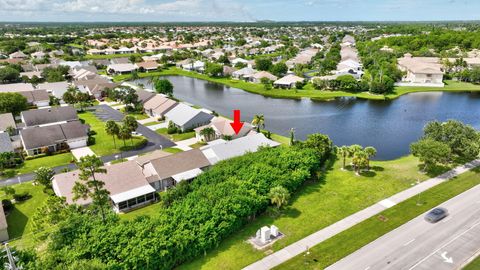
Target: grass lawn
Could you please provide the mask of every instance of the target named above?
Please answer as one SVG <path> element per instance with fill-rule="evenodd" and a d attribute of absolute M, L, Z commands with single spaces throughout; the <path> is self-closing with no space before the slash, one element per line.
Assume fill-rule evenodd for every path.
<path fill-rule="evenodd" d="M 190 147 L 196 149 L 201 147 L 207 145 L 207 143 L 202 142 L 198 142 L 189 146 Z"/>
<path fill-rule="evenodd" d="M 194 131 L 182 133 L 168 134 L 167 132 L 167 128 L 161 128 L 156 130 L 157 133 L 170 139 L 175 142 L 184 140 L 189 139 L 195 137 L 195 133 Z"/>
<path fill-rule="evenodd" d="M 28 234 L 32 232 L 32 217 L 38 207 L 42 205 L 49 195 L 43 192 L 43 186 L 35 186 L 30 183 L 24 183 L 12 186 L 18 195 L 18 193 L 28 192 L 32 197 L 23 202 L 14 203 L 14 208 L 11 213 L 7 215 L 8 231 L 10 239 L 18 238 L 24 236 L 26 237 L 12 242 L 11 244 L 20 247 L 32 247 L 33 240 L 33 236 L 26 236 Z M 0 195 L 2 199 L 6 198 L 4 192 L 0 190 Z"/>
<path fill-rule="evenodd" d="M 476 270 L 480 269 L 480 256 L 479 256 L 466 266 L 463 270 Z"/>
<path fill-rule="evenodd" d="M 134 210 L 130 212 L 123 214 L 120 215 L 120 218 L 126 220 L 132 220 L 139 216 L 153 216 L 157 214 L 161 211 L 162 205 L 161 203 L 155 203 L 146 206 L 139 209 Z"/>
<path fill-rule="evenodd" d="M 171 147 L 173 148 L 168 148 L 161 150 L 163 151 L 174 154 L 177 153 L 182 152 L 184 151 L 178 148 L 175 148 Z"/>
<path fill-rule="evenodd" d="M 149 116 L 144 113 L 140 112 L 130 112 L 126 113 L 125 110 L 125 108 L 121 108 L 120 110 L 121 112 L 130 116 L 132 116 L 137 120 L 141 120 L 149 118 Z M 114 105 L 109 105 L 112 106 L 116 106 Z"/>
<path fill-rule="evenodd" d="M 323 269 L 355 251 L 381 236 L 402 225 L 439 204 L 479 184 L 480 184 L 480 170 L 465 173 L 452 180 L 448 181 L 422 193 L 421 198 L 422 205 L 417 205 L 417 197 L 412 198 L 384 211 L 378 215 L 366 220 L 310 249 L 310 253 L 307 258 L 303 254 L 294 258 L 274 269 Z M 479 269 L 480 261 L 478 258 L 477 261 L 472 263 L 472 268 L 465 269 Z M 386 217 L 388 221 L 380 221 L 379 215 Z"/>
<path fill-rule="evenodd" d="M 91 129 L 96 132 L 95 139 L 95 144 L 90 146 L 92 150 L 96 155 L 103 156 L 118 153 L 121 151 L 125 151 L 129 150 L 136 149 L 141 146 L 144 137 L 138 136 L 133 136 L 133 145 L 130 139 L 125 141 L 126 145 L 125 147 L 123 141 L 116 138 L 116 148 L 112 136 L 108 135 L 105 130 L 105 122 L 100 120 L 91 112 L 84 112 L 79 114 L 79 117 L 85 121 L 85 123 L 90 125 Z"/>
<path fill-rule="evenodd" d="M 310 98 L 314 100 L 328 100 L 339 97 L 350 96 L 365 99 L 377 100 L 394 99 L 402 95 L 413 92 L 444 91 L 480 91 L 480 85 L 468 83 L 451 81 L 446 81 L 446 85 L 444 88 L 426 87 L 396 87 L 394 93 L 383 95 L 372 94 L 368 92 L 356 93 L 341 91 L 328 91 L 316 90 L 310 82 L 302 90 L 288 89 L 276 89 L 266 90 L 262 84 L 258 84 L 241 81 L 228 78 L 213 78 L 207 75 L 183 70 L 178 68 L 173 67 L 160 71 L 145 73 L 139 73 L 139 77 L 175 75 L 186 76 L 214 82 L 241 89 L 253 93 L 276 98 L 290 98 L 295 99 L 306 98 Z M 113 77 L 115 82 L 127 80 L 131 78 L 131 74 L 126 74 Z"/>
<path fill-rule="evenodd" d="M 146 126 L 150 126 L 157 125 L 162 123 L 164 122 L 154 121 L 153 122 L 149 122 L 142 125 Z"/>
<path fill-rule="evenodd" d="M 290 145 L 290 138 L 280 135 L 273 133 L 271 135 L 271 140 L 275 141 L 284 145 Z"/>
<path fill-rule="evenodd" d="M 51 168 L 55 167 L 69 164 L 73 158 L 73 154 L 69 153 L 56 154 L 58 155 L 47 156 L 30 160 L 27 160 L 21 165 L 17 168 L 13 169 L 7 169 L 4 175 L 0 178 L 9 178 L 21 174 L 31 173 L 37 169 L 41 167 L 51 167 Z"/>
<path fill-rule="evenodd" d="M 372 162 L 372 171 L 357 177 L 352 171 L 341 171 L 341 162 L 331 162 L 319 181 L 306 183 L 293 195 L 289 206 L 278 216 L 264 214 L 224 241 L 214 250 L 208 252 L 206 256 L 180 266 L 179 269 L 240 269 L 266 256 L 265 252 L 255 250 L 251 245 L 244 242 L 260 228 L 265 225 L 275 224 L 286 236 L 273 245 L 272 250 L 276 251 L 288 245 L 338 221 L 381 200 L 409 187 L 418 180 L 425 180 L 431 176 L 419 173 L 418 166 L 418 160 L 412 156 L 408 156 L 396 160 L 388 161 L 378 161 Z"/>

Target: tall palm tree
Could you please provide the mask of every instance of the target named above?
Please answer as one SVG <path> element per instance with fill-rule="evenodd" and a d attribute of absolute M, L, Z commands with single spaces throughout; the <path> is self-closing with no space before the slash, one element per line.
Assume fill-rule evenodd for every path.
<path fill-rule="evenodd" d="M 117 148 L 116 146 L 116 142 L 115 137 L 119 134 L 120 128 L 118 124 L 114 121 L 112 120 L 108 120 L 105 125 L 105 130 L 107 134 L 112 136 L 113 138 L 114 143 L 114 147 Z"/>
<path fill-rule="evenodd" d="M 346 146 L 342 146 L 338 148 L 338 153 L 342 158 L 343 161 L 342 166 L 342 170 L 346 169 L 345 168 L 346 163 L 346 159 L 349 155 L 349 148 Z"/>
<path fill-rule="evenodd" d="M 200 131 L 200 135 L 204 136 L 204 137 L 206 141 L 210 141 L 213 136 L 213 139 L 215 135 L 215 131 L 212 127 L 208 127 L 206 128 L 205 128 Z"/>
<path fill-rule="evenodd" d="M 276 208 L 280 208 L 287 203 L 290 197 L 290 195 L 287 189 L 281 186 L 277 186 L 270 189 L 269 196 L 272 204 L 274 204 L 278 207 Z"/>
<path fill-rule="evenodd" d="M 126 140 L 130 139 L 132 137 L 131 130 L 128 126 L 122 125 L 119 130 L 118 137 L 123 140 L 124 144 L 124 147 L 126 147 Z"/>
<path fill-rule="evenodd" d="M 374 147 L 370 146 L 369 146 L 364 149 L 364 150 L 367 155 L 367 169 L 369 172 L 370 168 L 370 159 L 376 155 L 377 153 L 377 151 Z"/>
<path fill-rule="evenodd" d="M 260 127 L 265 128 L 265 119 L 263 114 L 259 114 L 261 115 L 254 115 L 254 117 L 252 121 L 252 126 L 253 124 L 256 128 L 256 131 L 259 132 L 260 132 Z"/>
<path fill-rule="evenodd" d="M 366 152 L 362 150 L 355 153 L 352 159 L 352 162 L 354 166 L 356 175 L 359 175 L 361 168 L 362 168 L 368 165 L 367 164 L 368 156 Z"/>

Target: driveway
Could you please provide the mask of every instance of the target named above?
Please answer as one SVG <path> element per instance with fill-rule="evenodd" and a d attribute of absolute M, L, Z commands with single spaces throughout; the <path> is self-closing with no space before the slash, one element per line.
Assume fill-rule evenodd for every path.
<path fill-rule="evenodd" d="M 87 146 L 85 147 L 78 148 L 74 149 L 71 149 L 71 152 L 75 159 L 80 160 L 80 158 L 85 157 L 83 156 L 94 155 L 95 157 L 95 153 L 90 149 L 91 148 Z"/>

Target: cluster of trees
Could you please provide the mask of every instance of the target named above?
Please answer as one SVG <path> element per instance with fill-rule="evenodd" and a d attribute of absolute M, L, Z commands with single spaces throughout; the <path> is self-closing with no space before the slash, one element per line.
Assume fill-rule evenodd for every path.
<path fill-rule="evenodd" d="M 90 183 L 87 188 L 77 188 L 81 190 L 89 190 L 89 197 L 100 196 L 87 208 L 77 208 L 65 205 L 60 199 L 50 199 L 47 205 L 40 207 L 42 223 L 53 231 L 49 235 L 48 246 L 42 254 L 23 252 L 19 254 L 20 264 L 29 269 L 80 269 L 79 264 L 90 266 L 94 265 L 100 269 L 104 267 L 123 269 L 171 269 L 185 261 L 190 260 L 217 246 L 221 240 L 234 233 L 255 216 L 264 212 L 272 204 L 279 208 L 288 201 L 288 197 L 305 181 L 315 177 L 316 173 L 331 151 L 332 143 L 325 135 L 316 134 L 310 136 L 307 140 L 289 148 L 263 148 L 256 152 L 219 163 L 190 183 L 185 182 L 167 192 L 162 194 L 162 201 L 169 202 L 157 215 L 149 217 L 139 217 L 132 221 L 121 221 L 105 207 L 103 215 L 98 205 L 102 205 L 105 196 L 100 185 L 95 188 L 94 179 L 98 166 L 90 167 L 79 182 L 85 184 Z"/>
<path fill-rule="evenodd" d="M 459 80 L 464 82 L 468 82 L 478 84 L 480 83 L 480 67 L 474 67 L 470 69 L 464 69 L 460 71 L 454 73 L 453 76 L 454 76 Z"/>
<path fill-rule="evenodd" d="M 126 140 L 130 139 L 130 140 L 133 140 L 132 132 L 134 132 L 138 127 L 138 123 L 135 118 L 135 117 L 127 115 L 128 116 L 125 116 L 123 120 L 122 125 L 120 125 L 116 122 L 112 120 L 108 120 L 105 124 L 105 130 L 108 135 L 112 136 L 114 143 L 115 149 L 116 147 L 116 137 L 122 140 L 123 140 L 124 147 L 126 147 Z M 133 141 L 132 141 L 132 145 L 133 145 Z"/>
<path fill-rule="evenodd" d="M 174 87 L 172 83 L 167 79 L 162 79 L 162 77 L 154 77 L 152 80 L 153 85 L 155 89 L 158 93 L 166 95 L 171 96 L 173 95 L 173 91 Z"/>
<path fill-rule="evenodd" d="M 20 81 L 20 75 L 21 69 L 17 68 L 20 66 L 16 65 L 6 65 L 5 67 L 1 68 L 0 69 L 0 83 L 5 84 L 11 83 L 15 83 Z"/>
<path fill-rule="evenodd" d="M 365 169 L 368 171 L 370 170 L 370 160 L 377 154 L 377 150 L 374 147 L 370 146 L 364 148 L 357 144 L 349 146 L 342 146 L 337 148 L 337 153 L 342 159 L 342 169 L 344 170 L 346 167 L 346 159 L 351 157 L 351 163 L 354 170 L 357 175 L 359 175 L 361 171 Z"/>
<path fill-rule="evenodd" d="M 84 109 L 88 104 L 90 100 L 90 95 L 87 93 L 81 92 L 77 87 L 73 86 L 69 86 L 66 92 L 63 94 L 62 99 L 63 99 L 65 103 L 73 105 L 78 104 L 82 112 Z"/>
<path fill-rule="evenodd" d="M 256 69 L 260 71 L 267 71 L 278 77 L 282 77 L 283 76 L 287 73 L 288 69 L 287 65 L 283 62 L 279 62 L 275 64 L 274 65 L 272 61 L 270 58 L 264 57 L 259 57 L 255 59 L 255 61 Z"/>
<path fill-rule="evenodd" d="M 475 159 L 480 154 L 480 133 L 470 126 L 454 120 L 450 120 L 443 123 L 436 121 L 431 122 L 426 125 L 424 129 L 424 136 L 418 141 L 411 144 L 410 149 L 412 154 L 420 159 L 424 164 L 423 170 L 427 171 L 437 164 L 443 165 L 459 161 L 461 162 Z"/>
<path fill-rule="evenodd" d="M 47 67 L 43 70 L 41 74 L 45 81 L 48 82 L 56 82 L 65 81 L 67 76 L 68 76 L 70 67 L 61 65 L 57 67 Z"/>
<path fill-rule="evenodd" d="M 0 93 L 0 113 L 11 113 L 14 115 L 19 115 L 20 113 L 28 108 L 28 102 L 26 98 L 22 95 L 18 93 Z"/>
<path fill-rule="evenodd" d="M 131 87 L 127 86 L 120 86 L 115 88 L 109 89 L 107 89 L 106 94 L 106 96 L 112 100 L 119 101 L 126 105 L 125 109 L 127 112 L 130 111 L 142 111 L 143 107 L 140 102 L 138 98 L 139 98 L 136 90 Z"/>

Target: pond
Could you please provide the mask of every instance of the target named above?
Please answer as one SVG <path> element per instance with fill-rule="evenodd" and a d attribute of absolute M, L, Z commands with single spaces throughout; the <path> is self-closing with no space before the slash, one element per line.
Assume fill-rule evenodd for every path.
<path fill-rule="evenodd" d="M 297 139 L 304 139 L 309 134 L 320 132 L 329 135 L 336 145 L 344 145 L 359 144 L 365 146 L 374 146 L 378 152 L 376 159 L 384 160 L 397 158 L 409 153 L 409 145 L 421 136 L 424 125 L 428 122 L 434 120 L 445 121 L 449 119 L 455 119 L 471 125 L 478 129 L 480 125 L 480 94 L 467 92 L 461 93 L 432 92 L 424 93 L 412 93 L 391 101 L 374 101 L 351 98 L 340 98 L 333 101 L 323 102 L 315 102 L 308 99 L 299 100 L 270 98 L 202 80 L 180 76 L 166 76 L 174 85 L 174 96 L 179 99 L 217 112 L 226 116 L 233 117 L 232 109 L 240 109 L 242 114 L 242 121 L 250 121 L 255 114 L 264 114 L 265 118 L 266 129 L 281 135 L 288 136 L 290 128 L 294 128 Z M 141 79 L 134 82 L 143 84 L 147 88 L 152 88 L 148 79 Z"/>

